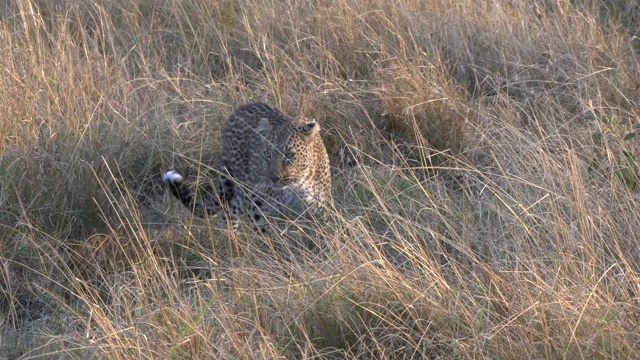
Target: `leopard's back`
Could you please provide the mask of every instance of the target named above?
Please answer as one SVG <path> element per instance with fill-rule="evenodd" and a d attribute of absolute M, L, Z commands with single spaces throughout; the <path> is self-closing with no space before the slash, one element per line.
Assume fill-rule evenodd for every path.
<path fill-rule="evenodd" d="M 222 154 L 221 163 L 225 171 L 238 181 L 250 184 L 261 182 L 266 172 L 267 160 L 265 154 L 269 145 L 273 141 L 272 136 L 274 129 L 284 126 L 292 121 L 293 119 L 272 106 L 262 103 L 254 103 L 240 106 L 237 110 L 233 112 L 223 126 L 222 135 Z"/>

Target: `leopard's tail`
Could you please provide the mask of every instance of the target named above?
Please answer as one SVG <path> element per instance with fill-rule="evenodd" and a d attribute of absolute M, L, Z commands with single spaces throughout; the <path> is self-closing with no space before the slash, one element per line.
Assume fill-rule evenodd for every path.
<path fill-rule="evenodd" d="M 196 197 L 194 191 L 189 185 L 185 183 L 183 176 L 173 171 L 168 171 L 163 176 L 163 181 L 168 185 L 171 192 L 175 197 L 181 201 L 183 205 L 191 211 L 197 216 L 203 218 L 207 215 L 214 215 L 220 211 L 221 207 L 217 194 L 212 194 L 204 193 L 204 190 L 200 191 L 199 197 Z"/>

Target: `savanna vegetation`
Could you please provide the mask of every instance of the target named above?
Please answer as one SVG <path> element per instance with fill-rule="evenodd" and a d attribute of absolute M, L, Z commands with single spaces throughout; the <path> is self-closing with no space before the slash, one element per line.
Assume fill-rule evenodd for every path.
<path fill-rule="evenodd" d="M 254 359 L 301 358 L 416 359 L 423 358 L 571 359 L 640 358 L 640 6 L 636 0 L 533 1 L 309 0 L 15 0 L 0 4 L 0 359 Z M 220 129 L 227 116 L 241 103 L 265 101 L 291 114 L 316 118 L 332 161 L 334 203 L 322 217 L 273 222 L 272 232 L 262 235 L 243 225 L 236 233 L 220 227 L 216 219 L 197 219 L 167 194 L 160 177 L 169 168 L 186 173 L 191 181 L 205 181 L 220 151 Z"/>

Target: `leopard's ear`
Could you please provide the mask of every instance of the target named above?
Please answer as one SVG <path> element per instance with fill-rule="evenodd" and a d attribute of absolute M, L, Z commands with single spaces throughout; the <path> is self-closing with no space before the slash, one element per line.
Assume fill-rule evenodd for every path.
<path fill-rule="evenodd" d="M 315 119 L 312 119 L 305 124 L 300 126 L 300 128 L 301 132 L 305 135 L 310 136 L 316 135 L 319 131 L 320 130 L 320 126 L 316 123 Z"/>
<path fill-rule="evenodd" d="M 256 132 L 261 133 L 263 133 L 271 131 L 272 127 L 267 118 L 261 118 L 258 122 L 256 129 Z"/>

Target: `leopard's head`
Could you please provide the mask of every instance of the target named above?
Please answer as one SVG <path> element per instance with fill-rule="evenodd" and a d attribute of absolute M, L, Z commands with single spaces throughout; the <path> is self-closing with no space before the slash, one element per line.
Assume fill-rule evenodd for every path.
<path fill-rule="evenodd" d="M 307 176 L 312 173 L 315 166 L 314 146 L 314 142 L 319 140 L 319 125 L 313 120 L 297 119 L 274 134 L 273 142 L 270 151 L 270 158 L 268 172 L 268 176 L 271 181 L 278 186 L 285 186 Z"/>

